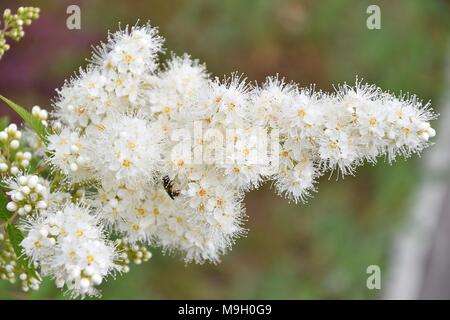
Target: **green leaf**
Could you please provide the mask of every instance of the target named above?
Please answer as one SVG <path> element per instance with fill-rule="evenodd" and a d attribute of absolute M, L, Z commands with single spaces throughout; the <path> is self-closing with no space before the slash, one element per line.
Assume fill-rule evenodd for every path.
<path fill-rule="evenodd" d="M 7 116 L 4 116 L 0 118 L 0 131 L 4 130 L 8 125 L 9 124 L 9 120 Z"/>
<path fill-rule="evenodd" d="M 0 220 L 4 221 L 5 222 L 11 217 L 12 213 L 7 210 L 6 207 L 8 201 L 6 195 L 2 192 L 0 192 Z"/>
<path fill-rule="evenodd" d="M 24 238 L 22 232 L 13 224 L 9 224 L 6 226 L 6 230 L 9 238 L 16 254 L 19 258 L 22 254 L 22 250 L 21 245 L 20 245 Z"/>
<path fill-rule="evenodd" d="M 48 133 L 46 128 L 39 119 L 38 119 L 25 109 L 12 101 L 1 95 L 0 94 L 0 99 L 2 100 L 18 114 L 25 122 L 39 137 L 44 143 L 47 143 L 47 137 Z"/>

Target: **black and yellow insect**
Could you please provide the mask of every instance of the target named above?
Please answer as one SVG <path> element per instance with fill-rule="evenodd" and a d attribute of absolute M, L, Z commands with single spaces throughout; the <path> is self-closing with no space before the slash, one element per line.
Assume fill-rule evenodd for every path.
<path fill-rule="evenodd" d="M 173 180 L 170 180 L 169 176 L 164 176 L 163 179 L 163 184 L 164 188 L 169 196 L 170 196 L 170 198 L 174 200 L 180 193 L 180 191 L 174 189 L 174 185 Z"/>

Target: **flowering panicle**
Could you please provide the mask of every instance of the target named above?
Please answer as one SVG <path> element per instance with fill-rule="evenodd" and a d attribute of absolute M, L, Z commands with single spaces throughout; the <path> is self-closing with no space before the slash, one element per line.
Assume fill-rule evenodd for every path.
<path fill-rule="evenodd" d="M 358 81 L 354 87 L 344 85 L 331 94 L 301 88 L 270 76 L 262 86 L 252 86 L 236 74 L 224 80 L 211 79 L 204 66 L 186 54 L 180 57 L 173 56 L 158 70 L 156 57 L 161 50 L 162 39 L 152 27 L 146 26 L 127 29 L 109 36 L 108 42 L 97 49 L 90 66 L 61 90 L 56 105 L 56 119 L 62 123 L 62 131 L 50 137 L 51 163 L 75 180 L 94 175 L 103 187 L 93 196 L 104 222 L 113 230 L 125 235 L 131 242 L 146 241 L 170 251 L 183 251 L 187 261 L 217 261 L 238 235 L 243 234 L 242 222 L 246 219 L 241 203 L 242 193 L 257 187 L 265 180 L 273 179 L 277 190 L 291 199 L 304 201 L 314 189 L 316 179 L 326 171 L 337 169 L 342 175 L 354 172 L 355 167 L 366 161 L 374 162 L 379 156 L 386 155 L 390 162 L 399 154 L 406 156 L 422 150 L 435 133 L 428 123 L 435 116 L 414 97 L 408 99 L 398 98 L 374 86 L 364 85 Z M 261 153 L 258 145 L 262 137 L 255 134 L 255 130 L 279 133 L 273 149 Z M 222 147 L 231 141 L 232 152 Z M 196 130 L 204 133 L 196 137 Z"/>
<path fill-rule="evenodd" d="M 28 233 L 22 243 L 25 253 L 39 268 L 42 274 L 52 276 L 59 287 L 65 286 L 76 295 L 95 295 L 99 284 L 113 271 L 128 272 L 130 262 L 140 263 L 152 257 L 144 245 L 156 246 L 167 252 L 180 253 L 187 262 L 218 262 L 238 237 L 246 233 L 244 223 L 247 218 L 242 201 L 244 194 L 271 179 L 277 191 L 294 201 L 305 201 L 316 189 L 317 178 L 327 172 L 337 170 L 340 175 L 353 174 L 356 167 L 367 161 L 373 163 L 383 155 L 390 163 L 398 156 L 407 157 L 429 146 L 435 131 L 430 125 L 435 116 L 428 104 L 424 104 L 415 96 L 397 97 L 375 86 L 364 84 L 357 80 L 354 86 L 345 85 L 338 87 L 334 93 L 326 93 L 288 83 L 277 77 L 270 77 L 261 85 L 252 85 L 236 73 L 222 80 L 210 76 L 205 66 L 186 54 L 181 56 L 171 55 L 166 63 L 158 65 L 158 54 L 162 52 L 163 39 L 154 28 L 147 25 L 132 27 L 109 35 L 107 43 L 97 47 L 89 65 L 60 89 L 54 107 L 53 119 L 49 120 L 46 112 L 38 107 L 33 108 L 32 114 L 50 128 L 46 152 L 55 176 L 72 186 L 67 191 L 56 182 L 21 173 L 30 159 L 29 154 L 16 152 L 14 170 L 0 161 L 0 172 L 10 171 L 16 176 L 8 181 L 9 210 L 27 217 L 26 228 Z M 0 142 L 8 148 L 16 148 L 19 132 L 12 125 L 0 133 Z"/>

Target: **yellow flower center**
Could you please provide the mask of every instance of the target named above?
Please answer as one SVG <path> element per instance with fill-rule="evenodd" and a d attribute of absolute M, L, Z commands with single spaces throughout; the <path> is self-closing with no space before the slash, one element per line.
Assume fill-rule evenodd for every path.
<path fill-rule="evenodd" d="M 405 136 L 409 135 L 410 131 L 410 129 L 405 127 L 405 128 L 402 129 L 403 132 Z"/>
<path fill-rule="evenodd" d="M 339 144 L 335 141 L 332 141 L 329 145 L 330 148 L 332 149 L 336 149 L 338 145 Z"/>
<path fill-rule="evenodd" d="M 131 63 L 134 59 L 134 57 L 132 55 L 128 54 L 127 53 L 124 57 L 126 62 L 129 63 Z"/>
<path fill-rule="evenodd" d="M 122 166 L 126 168 L 130 168 L 132 164 L 132 161 L 125 159 L 127 160 L 125 160 L 122 162 Z"/>
<path fill-rule="evenodd" d="M 202 197 L 206 195 L 207 193 L 205 189 L 201 188 L 198 192 L 198 195 Z"/>
<path fill-rule="evenodd" d="M 80 238 L 84 236 L 84 232 L 80 229 L 77 229 L 75 233 L 78 238 Z"/>
<path fill-rule="evenodd" d="M 138 215 L 142 217 L 143 216 L 145 215 L 145 209 L 141 207 L 142 208 L 137 208 L 136 210 Z"/>
<path fill-rule="evenodd" d="M 133 151 L 134 149 L 135 151 L 136 145 L 134 142 L 130 141 L 128 143 L 128 148 Z"/>

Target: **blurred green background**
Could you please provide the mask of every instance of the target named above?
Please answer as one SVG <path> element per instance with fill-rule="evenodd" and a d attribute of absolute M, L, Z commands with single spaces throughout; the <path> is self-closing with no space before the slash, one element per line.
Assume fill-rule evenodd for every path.
<path fill-rule="evenodd" d="M 92 46 L 105 39 L 108 30 L 116 30 L 118 26 L 151 20 L 165 38 L 167 50 L 180 54 L 187 52 L 206 63 L 210 72 L 220 76 L 235 71 L 243 72 L 250 80 L 262 81 L 267 75 L 277 74 L 306 86 L 315 83 L 318 89 L 333 90 L 333 84 L 355 81 L 355 76 L 395 92 L 414 92 L 425 100 L 438 101 L 443 88 L 443 67 L 450 31 L 450 1 L 436 0 L 361 1 L 357 0 L 269 0 L 111 1 L 101 0 L 79 1 L 2 1 L 0 10 L 25 5 L 39 6 L 42 10 L 41 18 L 26 29 L 26 36 L 21 42 L 12 44 L 11 49 L 0 62 L 0 92 L 23 105 L 50 107 L 55 89 L 80 66 L 84 66 Z M 154 257 L 146 264 L 133 267 L 130 273 L 103 284 L 103 299 L 338 299 L 379 298 L 383 291 L 366 289 L 366 268 L 370 265 L 380 265 L 383 277 L 387 275 L 388 261 L 393 238 L 407 215 L 412 193 L 421 178 L 417 159 L 407 162 L 400 160 L 391 167 L 385 163 L 358 169 L 356 176 L 337 181 L 324 176 L 318 185 L 319 192 L 306 204 L 291 204 L 275 195 L 269 184 L 246 196 L 249 236 L 238 240 L 232 252 L 228 253 L 218 265 L 185 265 L 179 257 L 163 256 L 157 249 L 152 250 Z M 0 281 L 0 299 L 60 299 L 67 298 L 47 280 L 38 292 L 24 294 L 16 287 Z M 66 7 L 76 3 L 81 7 L 82 29 L 70 31 L 66 27 Z M 381 7 L 381 30 L 369 30 L 366 26 L 366 9 L 372 3 Z M 0 116 L 7 113 L 6 107 L 1 105 Z"/>

